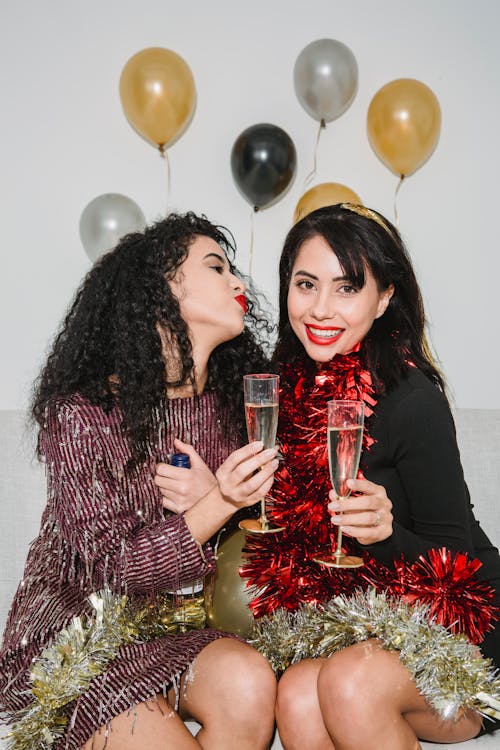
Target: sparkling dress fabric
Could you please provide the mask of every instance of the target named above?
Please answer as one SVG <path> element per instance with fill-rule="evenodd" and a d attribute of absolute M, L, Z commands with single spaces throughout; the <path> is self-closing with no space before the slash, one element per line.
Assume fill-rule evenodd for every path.
<path fill-rule="evenodd" d="M 147 460 L 132 473 L 125 471 L 131 454 L 122 430 L 120 412 L 117 406 L 108 414 L 77 394 L 59 403 L 40 439 L 46 462 L 48 495 L 39 534 L 30 547 L 24 573 L 9 614 L 0 653 L 0 707 L 8 717 L 29 703 L 29 671 L 32 660 L 75 615 L 90 614 L 89 594 L 106 586 L 133 599 L 155 598 L 207 575 L 214 569 L 214 553 L 208 544 L 202 547 L 193 539 L 182 516 L 170 515 L 163 510 L 159 491 L 153 481 L 156 463 L 174 452 L 173 439 L 177 437 L 192 444 L 213 471 L 237 445 L 235 436 L 223 437 L 219 428 L 216 395 L 208 391 L 200 396 L 169 401 L 159 427 L 156 444 L 150 448 Z M 93 680 L 91 688 L 67 709 L 72 720 L 64 738 L 55 745 L 56 750 L 80 748 L 97 728 L 110 722 L 116 715 L 172 686 L 206 645 L 225 634 L 207 628 L 124 646 L 105 672 Z"/>

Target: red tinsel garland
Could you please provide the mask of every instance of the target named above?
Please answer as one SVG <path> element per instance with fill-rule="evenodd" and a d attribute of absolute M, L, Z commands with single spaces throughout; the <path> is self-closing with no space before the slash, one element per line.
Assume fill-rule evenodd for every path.
<path fill-rule="evenodd" d="M 402 558 L 394 562 L 394 569 L 385 568 L 385 576 L 381 577 L 382 570 L 374 571 L 370 566 L 365 566 L 363 576 L 366 583 L 361 587 L 372 586 L 379 592 L 389 591 L 392 595 L 401 597 L 404 602 L 427 605 L 430 619 L 446 627 L 454 634 L 465 634 L 472 643 L 479 644 L 498 618 L 499 610 L 493 603 L 494 591 L 491 585 L 478 579 L 476 574 L 482 563 L 477 559 L 470 559 L 467 554 L 460 552 L 454 553 L 443 547 L 439 549 L 432 549 L 422 555 L 413 563 L 409 564 Z"/>
<path fill-rule="evenodd" d="M 469 559 L 465 553 L 458 552 L 454 554 L 445 548 L 431 550 L 410 566 L 405 566 L 401 560 L 397 566 L 398 574 L 405 581 L 401 592 L 405 601 L 427 604 L 431 616 L 439 623 L 448 626 L 453 633 L 465 633 L 473 643 L 481 643 L 486 632 L 493 628 L 493 622 L 498 620 L 499 609 L 492 605 L 494 590 L 488 583 L 478 580 L 475 574 L 482 564 L 478 559 Z"/>
<path fill-rule="evenodd" d="M 337 357 L 318 370 L 288 365 L 282 369 L 281 379 L 279 435 L 284 462 L 277 472 L 271 494 L 273 501 L 268 510 L 274 524 L 286 528 L 279 534 L 247 537 L 246 560 L 241 573 L 258 592 L 250 605 L 256 618 L 269 614 L 280 606 L 293 611 L 302 603 L 318 604 L 341 594 L 350 594 L 357 588 L 371 586 L 406 599 L 427 604 L 436 620 L 456 632 L 462 632 L 477 644 L 491 627 L 497 611 L 492 604 L 493 590 L 488 584 L 477 581 L 474 576 L 481 563 L 461 553 L 454 555 L 445 549 L 432 551 L 411 565 L 396 560 L 394 570 L 389 569 L 365 553 L 365 566 L 354 571 L 321 567 L 312 560 L 320 552 L 329 551 L 335 534 L 327 508 L 330 484 L 326 438 L 326 401 L 333 399 L 364 400 L 366 417 L 372 414 L 377 401 L 370 373 L 362 367 L 357 352 Z M 365 424 L 363 448 L 368 450 L 374 441 L 369 434 Z M 351 553 L 354 542 L 344 537 L 344 550 Z"/>
<path fill-rule="evenodd" d="M 363 580 L 359 572 L 322 568 L 311 559 L 320 551 L 325 552 L 330 548 L 335 534 L 327 508 L 328 493 L 331 488 L 326 440 L 326 402 L 331 399 L 363 400 L 368 418 L 373 412 L 376 400 L 370 373 L 361 366 L 358 353 L 338 357 L 318 370 L 286 365 L 281 372 L 280 413 L 279 434 L 284 462 L 276 474 L 272 492 L 273 501 L 269 511 L 274 523 L 285 528 L 281 534 L 247 538 L 248 558 L 242 573 L 260 591 L 250 604 L 255 616 L 259 617 L 281 606 L 294 610 L 303 602 L 318 603 L 341 593 L 350 593 Z M 373 442 L 365 428 L 362 447 L 368 448 Z M 345 543 L 347 551 L 350 540 L 346 539 Z"/>

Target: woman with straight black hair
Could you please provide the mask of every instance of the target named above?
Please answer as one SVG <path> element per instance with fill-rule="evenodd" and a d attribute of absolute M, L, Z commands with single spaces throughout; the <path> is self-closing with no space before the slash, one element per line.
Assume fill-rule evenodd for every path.
<path fill-rule="evenodd" d="M 410 565 L 432 550 L 446 548 L 451 554 L 464 553 L 482 563 L 478 575 L 487 591 L 487 625 L 480 633 L 473 616 L 467 618 L 474 641 L 479 643 L 493 616 L 488 595 L 500 604 L 500 557 L 474 517 L 461 466 L 454 425 L 442 377 L 427 347 L 422 296 L 407 252 L 396 228 L 377 212 L 359 205 L 343 204 L 318 209 L 301 220 L 288 232 L 280 262 L 280 316 L 274 366 L 281 376 L 279 437 L 284 461 L 276 475 L 269 512 L 275 526 L 285 528 L 280 534 L 250 538 L 244 574 L 257 592 L 251 606 L 257 617 L 282 607 L 291 612 L 304 602 L 318 604 L 378 581 L 380 589 L 389 584 L 395 563 Z M 497 726 L 471 709 L 445 721 L 427 704 L 401 660 L 374 639 L 348 647 L 326 659 L 306 659 L 286 669 L 278 685 L 277 723 L 286 750 L 380 750 L 416 750 L 419 739 L 441 742 L 460 742 Z M 353 495 L 339 499 L 331 487 L 326 446 L 326 402 L 341 399 L 364 401 L 366 415 L 360 475 L 347 483 Z M 364 558 L 364 567 L 349 570 L 324 566 L 319 560 L 332 550 L 339 526 L 343 532 L 345 555 Z M 482 652 L 500 666 L 500 632 L 498 625 L 479 645 Z"/>

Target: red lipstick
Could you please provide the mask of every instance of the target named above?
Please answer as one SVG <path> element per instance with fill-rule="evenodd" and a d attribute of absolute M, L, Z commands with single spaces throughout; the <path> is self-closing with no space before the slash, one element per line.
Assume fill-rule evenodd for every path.
<path fill-rule="evenodd" d="M 246 314 L 248 310 L 248 304 L 245 295 L 236 295 L 235 299 L 240 305 L 243 309 L 243 310 Z"/>
<path fill-rule="evenodd" d="M 313 343 L 320 346 L 327 346 L 338 341 L 344 330 L 343 328 L 335 327 L 327 327 L 315 325 L 311 326 L 305 324 L 306 333 L 309 340 Z M 311 328 L 317 331 L 325 331 L 325 335 L 315 335 L 311 329 Z"/>

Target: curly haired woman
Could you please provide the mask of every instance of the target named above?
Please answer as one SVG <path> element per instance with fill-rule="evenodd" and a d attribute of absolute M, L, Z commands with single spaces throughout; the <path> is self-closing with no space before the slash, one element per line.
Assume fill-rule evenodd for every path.
<path fill-rule="evenodd" d="M 92 614 L 88 596 L 104 589 L 127 596 L 131 608 L 146 601 L 154 608 L 164 595 L 208 574 L 214 567 L 214 554 L 207 541 L 239 509 L 255 503 L 271 486 L 277 462 L 272 451 L 262 451 L 262 444 L 243 445 L 241 375 L 266 365 L 258 334 L 269 329 L 232 265 L 233 246 L 224 231 L 204 218 L 190 213 L 170 216 L 139 233 L 129 234 L 91 269 L 77 293 L 35 388 L 32 413 L 39 427 L 38 450 L 47 467 L 48 493 L 39 535 L 30 548 L 25 570 L 9 615 L 0 656 L 0 686 L 3 708 L 15 731 L 11 747 L 127 750 L 172 747 L 179 749 L 267 748 L 272 732 L 276 681 L 263 657 L 246 644 L 219 631 L 205 629 L 126 642 L 80 694 L 58 712 L 58 726 L 44 726 L 38 735 L 23 736 L 18 721 L 30 713 L 36 698 L 31 690 L 30 673 L 42 653 L 77 616 Z M 192 471 L 167 465 L 166 456 L 178 450 L 189 453 Z M 203 726 L 195 739 L 181 720 L 190 715 Z M 169 514 L 169 507 L 177 510 L 185 498 L 185 514 Z"/>

